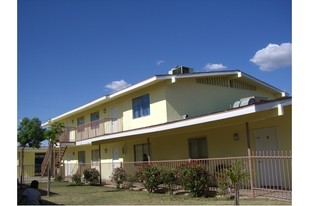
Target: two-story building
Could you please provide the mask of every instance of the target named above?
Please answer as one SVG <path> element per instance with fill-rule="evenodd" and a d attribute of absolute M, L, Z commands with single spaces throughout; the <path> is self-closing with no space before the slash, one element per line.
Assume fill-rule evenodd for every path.
<path fill-rule="evenodd" d="M 59 159 L 63 169 L 63 175 L 69 177 L 88 167 L 95 167 L 100 171 L 102 179 L 108 179 L 112 173 L 114 168 L 122 166 L 133 172 L 144 161 L 156 161 L 157 163 L 170 162 L 192 159 L 206 159 L 240 157 L 250 158 L 253 153 L 260 154 L 282 151 L 291 151 L 291 125 L 292 101 L 290 96 L 285 92 L 238 70 L 230 70 L 211 72 L 195 72 L 189 67 L 177 66 L 166 74 L 154 76 L 124 89 L 107 95 L 53 118 L 42 126 L 47 126 L 53 122 L 63 122 L 66 127 L 64 134 L 60 138 L 60 147 L 64 153 Z M 284 182 L 291 180 L 286 177 L 281 177 L 271 184 L 259 181 L 260 186 L 265 185 L 283 187 Z M 251 169 L 256 170 L 257 179 L 265 176 L 264 171 L 258 168 L 257 163 L 250 163 Z M 217 168 L 224 163 L 217 162 L 211 168 Z M 291 168 L 282 168 L 278 166 L 277 170 L 286 170 L 290 173 Z"/>

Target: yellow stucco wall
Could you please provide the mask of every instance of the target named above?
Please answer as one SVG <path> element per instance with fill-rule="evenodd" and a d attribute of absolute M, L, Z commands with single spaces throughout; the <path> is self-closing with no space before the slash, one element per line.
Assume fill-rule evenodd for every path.
<path fill-rule="evenodd" d="M 161 83 L 158 84 L 129 94 L 124 97 L 117 98 L 95 107 L 84 111 L 76 115 L 71 116 L 61 121 L 64 122 L 66 126 L 77 126 L 77 118 L 84 116 L 85 123 L 90 123 L 90 114 L 94 112 L 99 112 L 100 119 L 104 118 L 108 119 L 113 117 L 112 110 L 115 107 L 118 113 L 117 118 L 122 119 L 123 124 L 122 125 L 123 131 L 163 123 L 167 121 L 166 111 L 166 107 L 165 94 Z M 150 100 L 150 114 L 151 115 L 134 119 L 133 118 L 132 103 L 132 99 L 146 94 L 149 94 Z"/>
<path fill-rule="evenodd" d="M 219 86 L 210 85 L 204 84 L 197 84 L 195 78 L 188 79 L 178 79 L 175 83 L 171 83 L 166 85 L 166 89 L 167 111 L 168 121 L 172 121 L 176 119 L 180 119 L 182 115 L 187 114 L 191 117 L 199 116 L 203 114 L 211 113 L 219 111 L 223 111 L 232 108 L 234 103 L 242 98 L 253 96 L 266 97 L 269 99 L 274 99 L 275 96 L 257 87 L 255 91 L 245 89 L 241 89 Z"/>
<path fill-rule="evenodd" d="M 107 100 L 102 104 L 74 115 L 63 120 L 66 126 L 77 126 L 77 118 L 83 116 L 86 124 L 90 122 L 90 114 L 94 112 L 99 112 L 100 119 L 104 118 L 107 119 L 113 117 L 113 108 L 117 110 L 117 118 L 121 119 L 122 123 L 119 127 L 121 127 L 123 131 L 164 123 L 181 119 L 183 114 L 187 114 L 191 117 L 198 116 L 219 111 L 223 111 L 231 108 L 236 101 L 242 98 L 252 96 L 267 97 L 269 100 L 275 98 L 275 96 L 258 87 L 254 90 L 232 88 L 228 87 L 203 84 L 196 83 L 196 78 L 190 78 L 186 79 L 178 79 L 173 83 L 171 80 L 163 81 L 139 90 L 111 100 Z M 149 94 L 150 100 L 150 115 L 148 116 L 133 119 L 132 104 L 132 99 L 146 94 Z"/>
<path fill-rule="evenodd" d="M 247 156 L 246 121 L 246 117 L 240 117 L 238 120 L 233 118 L 225 120 L 221 122 L 216 122 L 196 127 L 192 129 L 188 128 L 184 128 L 179 132 L 174 132 L 168 131 L 155 134 L 147 134 L 136 137 L 129 137 L 116 140 L 103 141 L 99 143 L 101 146 L 101 155 L 102 161 L 110 161 L 112 157 L 111 149 L 115 148 L 119 148 L 120 153 L 119 157 L 125 159 L 125 161 L 134 161 L 134 145 L 139 144 L 146 144 L 148 141 L 148 137 L 151 145 L 151 154 L 152 160 L 163 160 L 184 159 L 189 158 L 188 147 L 188 140 L 194 138 L 203 137 L 207 137 L 208 151 L 208 157 L 215 157 Z M 267 113 L 274 117 L 256 120 L 257 121 L 248 119 L 249 132 L 250 136 L 251 149 L 255 151 L 255 140 L 254 133 L 257 129 L 268 128 L 276 128 L 279 146 L 279 150 L 291 150 L 291 106 L 285 108 L 285 114 L 282 116 L 278 116 L 272 113 L 275 111 L 268 111 Z M 72 148 L 71 151 L 77 151 L 83 149 L 87 151 L 86 156 L 86 160 L 90 160 L 91 153 L 90 148 L 98 148 L 97 144 L 96 146 L 83 146 Z M 237 132 L 239 135 L 239 140 L 234 140 L 232 136 Z M 261 118 L 258 114 L 249 118 Z M 261 116 L 268 116 L 264 112 Z"/>
<path fill-rule="evenodd" d="M 38 153 L 46 153 L 47 149 L 45 148 L 36 149 L 32 148 L 25 148 L 24 153 L 24 177 L 31 177 L 35 176 L 35 154 Z M 21 171 L 22 158 L 22 154 L 21 149 L 18 149 L 17 152 L 17 176 L 20 177 Z"/>
<path fill-rule="evenodd" d="M 124 121 L 123 127 L 124 131 L 127 130 L 139 128 L 157 124 L 164 123 L 167 121 L 166 110 L 166 105 L 164 89 L 163 90 L 162 84 L 157 84 L 157 85 L 147 88 L 131 94 L 127 96 L 124 102 L 125 107 L 124 105 L 125 110 L 123 112 L 123 123 Z M 146 94 L 149 94 L 150 102 L 150 114 L 149 116 L 141 117 L 134 119 L 133 118 L 132 103 L 132 99 Z"/>

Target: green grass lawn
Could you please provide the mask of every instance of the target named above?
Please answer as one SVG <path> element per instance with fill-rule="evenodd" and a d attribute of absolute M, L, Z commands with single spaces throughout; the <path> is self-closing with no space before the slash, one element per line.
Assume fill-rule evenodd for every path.
<path fill-rule="evenodd" d="M 46 183 L 40 183 L 39 187 L 45 204 L 74 205 L 233 205 L 234 201 L 215 197 L 207 198 L 196 198 L 183 195 L 171 195 L 154 193 L 150 193 L 143 191 L 134 191 L 123 189 L 116 189 L 104 186 L 93 186 L 83 185 L 79 186 L 66 182 L 51 182 L 51 192 L 49 198 L 46 191 L 47 185 Z M 257 198 L 255 199 L 246 199 L 248 198 L 239 200 L 241 205 L 291 205 L 292 202 Z"/>

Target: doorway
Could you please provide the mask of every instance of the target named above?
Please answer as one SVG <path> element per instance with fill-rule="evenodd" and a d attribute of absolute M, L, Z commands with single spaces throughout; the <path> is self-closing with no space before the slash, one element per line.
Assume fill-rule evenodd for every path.
<path fill-rule="evenodd" d="M 255 130 L 254 135 L 255 139 L 256 151 L 258 156 L 261 156 L 261 158 L 257 157 L 255 165 L 256 167 L 255 171 L 256 175 L 257 186 L 261 188 L 267 188 L 274 189 L 282 187 L 282 182 L 280 176 L 281 167 L 279 159 L 269 157 L 265 158 L 265 156 L 269 156 L 274 155 L 274 152 L 279 152 L 279 147 L 277 133 L 277 128 L 273 127 L 271 128 L 267 128 L 259 129 Z"/>
<path fill-rule="evenodd" d="M 113 148 L 112 151 L 112 171 L 113 173 L 115 169 L 119 167 L 120 167 L 119 152 L 119 148 Z"/>
<path fill-rule="evenodd" d="M 111 124 L 112 124 L 111 127 L 112 131 L 111 131 L 112 133 L 117 132 L 118 132 L 118 111 L 117 107 L 112 107 L 111 110 L 111 119 L 112 117 Z"/>

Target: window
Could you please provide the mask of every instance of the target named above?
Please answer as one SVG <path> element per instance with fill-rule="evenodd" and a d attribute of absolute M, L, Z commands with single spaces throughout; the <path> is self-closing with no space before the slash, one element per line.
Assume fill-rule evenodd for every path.
<path fill-rule="evenodd" d="M 99 151 L 97 148 L 96 150 L 92 150 L 91 155 L 92 165 L 95 166 L 93 165 L 98 165 L 100 160 Z"/>
<path fill-rule="evenodd" d="M 45 153 L 35 153 L 35 176 L 37 176 L 41 175 L 41 167 L 43 160 L 45 156 Z"/>
<path fill-rule="evenodd" d="M 144 158 L 144 154 L 148 157 L 150 154 L 149 150 L 148 145 L 147 143 L 143 144 L 134 145 L 134 157 L 135 161 L 149 161 L 145 159 Z M 150 148 L 150 145 L 149 146 Z"/>
<path fill-rule="evenodd" d="M 99 127 L 99 120 L 98 122 L 99 118 L 99 112 L 93 112 L 95 113 L 91 113 L 90 117 L 91 123 L 91 128 L 95 128 Z"/>
<path fill-rule="evenodd" d="M 78 151 L 78 164 L 85 164 L 85 151 Z"/>
<path fill-rule="evenodd" d="M 82 125 L 85 123 L 84 118 L 84 116 L 77 118 L 77 126 Z"/>
<path fill-rule="evenodd" d="M 77 118 L 77 129 L 79 132 L 84 130 L 84 126 L 81 126 L 85 124 L 84 116 L 80 116 L 82 117 Z"/>
<path fill-rule="evenodd" d="M 207 144 L 207 139 L 205 138 L 197 138 L 195 139 L 189 139 L 189 154 L 190 158 L 195 159 L 203 158 L 207 158 L 208 157 Z"/>
<path fill-rule="evenodd" d="M 150 107 L 149 94 L 147 94 L 136 98 L 132 100 L 133 116 L 133 118 L 137 118 L 150 115 Z"/>

